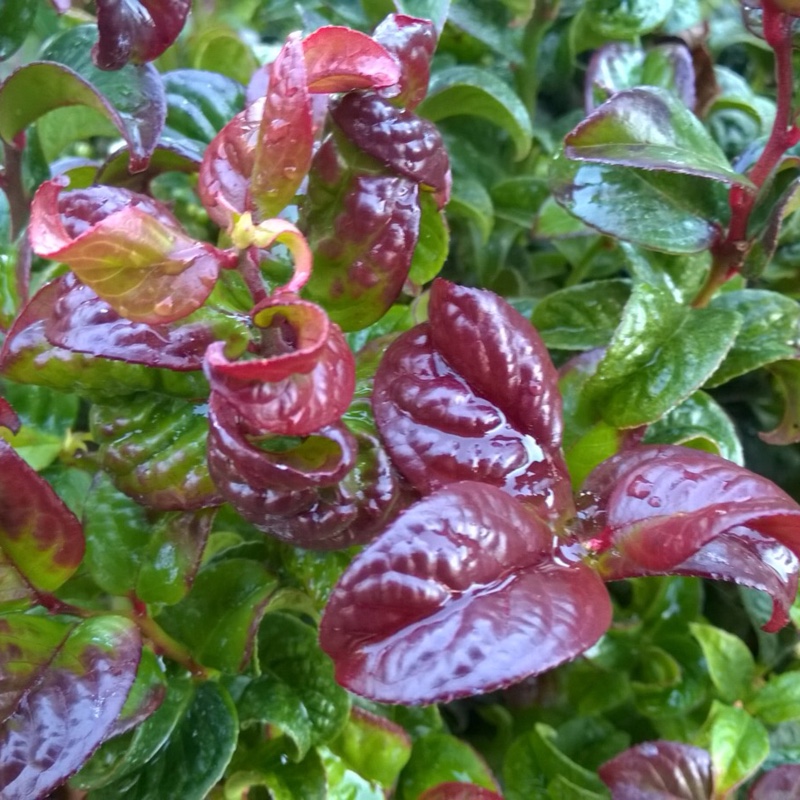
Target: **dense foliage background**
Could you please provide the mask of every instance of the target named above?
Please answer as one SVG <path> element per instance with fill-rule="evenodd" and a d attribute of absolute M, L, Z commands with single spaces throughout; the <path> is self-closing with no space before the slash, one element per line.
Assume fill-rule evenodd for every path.
<path fill-rule="evenodd" d="M 800 603 L 796 602 L 800 528 L 800 271 L 800 140 L 793 3 L 775 0 L 462 0 L 67 2 L 0 1 L 0 796 L 30 800 L 58 792 L 93 798 L 396 798 L 400 800 L 631 798 L 775 798 L 800 796 Z"/>

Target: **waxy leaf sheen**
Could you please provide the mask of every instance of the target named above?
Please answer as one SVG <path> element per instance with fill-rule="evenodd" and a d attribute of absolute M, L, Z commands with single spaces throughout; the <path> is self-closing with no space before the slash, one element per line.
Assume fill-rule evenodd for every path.
<path fill-rule="evenodd" d="M 213 288 L 221 268 L 236 264 L 236 254 L 221 251 L 207 243 L 195 241 L 185 234 L 176 218 L 157 200 L 119 188 L 95 187 L 62 193 L 63 178 L 43 183 L 34 197 L 29 235 L 33 249 L 39 255 L 66 263 L 83 283 L 89 286 L 121 315 L 139 322 L 159 324 L 182 318 L 201 306 Z"/>
<path fill-rule="evenodd" d="M 627 450 L 605 461 L 589 475 L 579 496 L 581 535 L 590 549 L 600 553 L 599 570 L 606 580 L 657 574 L 680 574 L 727 580 L 769 592 L 773 599 L 773 616 L 764 630 L 775 631 L 788 621 L 788 609 L 797 591 L 800 545 L 800 506 L 772 482 L 716 455 L 683 447 L 667 446 L 642 446 Z"/>
<path fill-rule="evenodd" d="M 750 791 L 749 800 L 792 800 L 800 794 L 800 764 L 784 764 L 766 773 L 755 782 Z"/>
<path fill-rule="evenodd" d="M 555 521 L 570 514 L 573 507 L 570 482 L 561 451 L 561 399 L 557 387 L 557 374 L 541 339 L 528 321 L 492 292 L 460 287 L 437 278 L 431 292 L 428 323 L 419 325 L 399 337 L 388 349 L 375 375 L 373 402 L 376 423 L 395 465 L 417 490 L 425 494 L 459 480 L 479 480 L 502 488 L 532 507 L 542 519 Z"/>
<path fill-rule="evenodd" d="M 401 515 L 382 536 L 358 555 L 333 591 L 320 625 L 320 643 L 336 664 L 337 681 L 350 690 L 381 702 L 416 704 L 440 702 L 501 687 L 549 669 L 584 651 L 602 635 L 611 621 L 611 605 L 604 585 L 594 571 L 554 548 L 552 531 L 527 508 L 489 484 L 465 481 L 437 491 Z"/>

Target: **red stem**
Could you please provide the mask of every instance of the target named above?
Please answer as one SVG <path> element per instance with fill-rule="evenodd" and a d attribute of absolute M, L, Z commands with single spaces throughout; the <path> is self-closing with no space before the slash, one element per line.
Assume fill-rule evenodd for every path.
<path fill-rule="evenodd" d="M 0 188 L 5 193 L 8 200 L 11 225 L 11 240 L 15 241 L 22 231 L 27 223 L 29 212 L 29 199 L 26 194 L 22 179 L 22 150 L 13 145 L 3 144 L 3 169 L 0 173 Z"/>
<path fill-rule="evenodd" d="M 255 306 L 267 298 L 267 294 L 262 277 L 258 261 L 258 250 L 254 247 L 248 247 L 247 249 L 240 252 L 238 270 L 242 276 L 254 301 Z"/>

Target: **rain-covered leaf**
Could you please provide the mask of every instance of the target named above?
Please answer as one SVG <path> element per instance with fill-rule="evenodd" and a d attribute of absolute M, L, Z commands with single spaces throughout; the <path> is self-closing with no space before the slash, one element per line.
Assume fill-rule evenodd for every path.
<path fill-rule="evenodd" d="M 98 67 L 105 70 L 118 70 L 130 61 L 137 64 L 153 61 L 175 42 L 183 27 L 191 7 L 191 0 L 97 0 L 97 23 L 99 36 L 93 52 L 93 57 Z"/>
<path fill-rule="evenodd" d="M 609 624 L 610 605 L 604 586 L 591 570 L 579 563 L 569 563 L 553 552 L 552 535 L 548 527 L 504 492 L 489 485 L 466 481 L 445 487 L 408 510 L 354 560 L 332 594 L 321 623 L 320 642 L 336 663 L 337 681 L 355 692 L 383 702 L 430 703 L 494 689 L 547 670 L 583 651 L 595 641 Z M 537 641 L 537 648 L 528 647 L 531 640 Z"/>
<path fill-rule="evenodd" d="M 43 798 L 79 768 L 109 733 L 123 706 L 134 680 L 141 651 L 141 644 L 138 629 L 131 621 L 118 616 L 101 616 L 84 621 L 75 627 L 65 624 L 63 640 L 56 639 L 51 645 L 54 649 L 52 658 L 10 715 L 0 724 L 0 750 L 3 754 L 0 770 L 0 793 L 7 798 Z M 40 638 L 42 630 L 33 634 Z"/>
<path fill-rule="evenodd" d="M 0 10 L 0 61 L 7 59 L 19 49 L 32 28 L 36 15 L 37 5 L 27 0 L 5 0 Z"/>
<path fill-rule="evenodd" d="M 440 34 L 444 26 L 448 16 L 448 12 L 450 8 L 451 0 L 395 0 L 395 5 L 402 13 L 419 18 L 428 19 L 432 21 L 438 34 Z"/>
<path fill-rule="evenodd" d="M 557 376 L 542 341 L 529 323 L 514 309 L 491 292 L 463 288 L 439 279 L 432 286 L 428 323 L 416 327 L 399 337 L 388 349 L 376 374 L 373 401 L 376 422 L 396 466 L 420 493 L 427 493 L 458 480 L 479 480 L 501 487 L 533 507 L 544 519 L 557 519 L 572 507 L 571 491 L 561 452 L 561 400 L 556 387 Z"/>
<path fill-rule="evenodd" d="M 601 36 L 613 39 L 623 39 L 635 37 L 653 30 L 667 17 L 673 6 L 674 0 L 587 0 L 582 9 L 583 23 Z"/>

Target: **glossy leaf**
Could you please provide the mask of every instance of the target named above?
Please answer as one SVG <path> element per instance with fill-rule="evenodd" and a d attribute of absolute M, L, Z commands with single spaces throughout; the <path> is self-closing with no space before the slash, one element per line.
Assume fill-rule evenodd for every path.
<path fill-rule="evenodd" d="M 433 22 L 429 19 L 421 19 L 403 14 L 389 14 L 377 27 L 373 33 L 373 39 L 385 48 L 387 52 L 394 56 L 400 66 L 400 73 L 397 83 L 398 94 L 394 95 L 394 86 L 386 92 L 387 96 L 392 95 L 392 100 L 409 111 L 414 110 L 424 98 L 428 90 L 430 75 L 430 63 L 437 44 L 437 32 Z"/>
<path fill-rule="evenodd" d="M 314 253 L 314 269 L 304 292 L 313 300 L 323 305 L 333 321 L 346 330 L 358 330 L 376 322 L 396 300 L 408 276 L 419 234 L 421 213 L 417 185 L 405 177 L 360 174 L 342 166 L 337 149 L 331 139 L 317 151 L 309 178 L 308 197 L 302 225 Z"/>
<path fill-rule="evenodd" d="M 421 215 L 419 237 L 415 248 L 408 275 L 408 280 L 411 284 L 420 287 L 432 281 L 441 271 L 448 254 L 450 241 L 449 232 L 444 212 L 438 209 L 435 199 L 429 193 L 422 193 L 419 197 Z"/>
<path fill-rule="evenodd" d="M 97 0 L 98 43 L 93 51 L 93 57 L 98 67 L 105 70 L 117 70 L 131 61 L 138 64 L 153 61 L 175 42 L 183 27 L 191 7 L 190 0 L 115 0 Z"/>
<path fill-rule="evenodd" d="M 634 289 L 621 321 L 603 358 L 587 387 L 607 422 L 621 428 L 633 427 L 658 420 L 667 412 L 685 400 L 713 374 L 733 345 L 741 324 L 739 314 L 727 309 L 691 309 L 676 301 L 671 290 L 665 286 L 639 282 Z"/>
<path fill-rule="evenodd" d="M 773 615 L 765 630 L 777 630 L 785 624 L 797 581 L 800 507 L 772 482 L 712 454 L 670 445 L 637 447 L 623 452 L 603 463 L 589 477 L 583 487 L 584 519 L 589 526 L 583 533 L 594 539 L 601 551 L 610 545 L 613 549 L 604 555 L 601 568 L 607 579 L 652 574 L 682 574 L 729 580 L 769 592 L 773 599 Z"/>
<path fill-rule="evenodd" d="M 574 160 L 680 173 L 750 187 L 749 179 L 733 170 L 724 154 L 692 112 L 669 91 L 648 87 L 618 92 L 581 122 L 564 140 L 566 157 Z"/>
<path fill-rule="evenodd" d="M 714 701 L 708 722 L 708 745 L 714 768 L 716 790 L 720 793 L 727 792 L 753 775 L 769 754 L 769 741 L 767 732 L 763 725 L 740 708 L 723 705 Z"/>
<path fill-rule="evenodd" d="M 609 624 L 610 607 L 605 589 L 594 573 L 579 563 L 567 563 L 553 553 L 550 529 L 502 491 L 486 484 L 463 482 L 443 488 L 404 513 L 387 531 L 356 558 L 332 594 L 321 623 L 320 642 L 336 663 L 338 681 L 355 692 L 383 702 L 428 703 L 488 691 L 551 668 L 585 649 L 597 639 Z M 536 649 L 528 646 L 532 638 L 538 642 Z"/>
<path fill-rule="evenodd" d="M 800 765 L 794 764 L 786 764 L 778 767 L 762 775 L 751 788 L 748 796 L 749 800 L 792 800 L 800 791 Z"/>
<path fill-rule="evenodd" d="M 0 771 L 0 791 L 9 798 L 42 797 L 64 781 L 85 761 L 108 734 L 122 708 L 135 676 L 141 650 L 139 631 L 132 622 L 117 616 L 103 616 L 84 621 L 72 630 L 66 627 L 68 635 L 35 685 L 22 698 L 13 714 L 5 720 L 0 728 L 0 747 L 4 755 Z"/>
<path fill-rule="evenodd" d="M 428 19 L 432 21 L 438 34 L 441 34 L 443 28 L 448 17 L 448 12 L 450 8 L 451 0 L 395 0 L 395 6 L 404 14 L 410 15 L 414 17 Z"/>
<path fill-rule="evenodd" d="M 698 623 L 690 623 L 690 629 L 692 634 L 702 647 L 711 679 L 723 701 L 732 703 L 743 700 L 751 694 L 756 672 L 755 661 L 747 645 L 738 637 L 719 628 Z"/>
<path fill-rule="evenodd" d="M 696 253 L 707 249 L 715 242 L 719 227 L 727 223 L 726 193 L 721 183 L 694 176 L 586 162 L 572 161 L 559 153 L 551 164 L 550 183 L 556 201 L 582 221 L 604 233 L 654 249 L 672 253 Z"/>
<path fill-rule="evenodd" d="M 655 28 L 663 21 L 672 8 L 673 0 L 588 0 L 583 10 L 587 22 L 599 35 L 614 39 L 623 39 L 638 36 Z"/>
<path fill-rule="evenodd" d="M 765 685 L 759 688 L 747 705 L 748 711 L 764 723 L 770 725 L 775 725 L 800 718 L 800 673 L 794 671 L 772 676 Z"/>
<path fill-rule="evenodd" d="M 254 358 L 235 361 L 226 357 L 224 343 L 218 342 L 209 347 L 206 356 L 206 372 L 214 392 L 233 406 L 243 429 L 257 436 L 269 433 L 290 436 L 303 436 L 338 420 L 349 404 L 353 394 L 355 366 L 353 356 L 340 330 L 319 307 L 290 295 L 278 295 L 259 304 L 252 312 L 254 324 L 262 330 L 263 353 Z"/>
<path fill-rule="evenodd" d="M 457 66 L 438 71 L 433 75 L 427 97 L 423 100 L 418 109 L 421 115 L 436 123 L 454 115 L 468 115 L 483 118 L 502 128 L 512 139 L 516 160 L 523 159 L 529 151 L 532 143 L 533 130 L 529 114 L 521 100 L 509 85 L 490 71 L 473 66 Z"/>
<path fill-rule="evenodd" d="M 462 288 L 438 279 L 432 288 L 428 322 L 400 336 L 388 349 L 376 374 L 373 401 L 376 421 L 394 463 L 417 490 L 425 494 L 458 480 L 480 480 L 503 488 L 532 506 L 543 519 L 557 519 L 571 508 L 571 493 L 561 452 L 561 404 L 556 385 L 556 375 L 540 337 L 525 319 L 491 292 Z"/>
<path fill-rule="evenodd" d="M 714 777 L 711 759 L 707 751 L 690 745 L 666 741 L 645 742 L 625 751 L 599 768 L 599 775 L 610 789 L 615 800 L 711 800 L 714 796 Z"/>
<path fill-rule="evenodd" d="M 141 394 L 128 399 L 124 406 L 95 404 L 91 409 L 90 424 L 94 440 L 99 444 L 99 459 L 119 490 L 147 507 L 159 510 L 191 510 L 219 504 L 220 500 L 209 476 L 205 460 L 207 431 L 206 409 L 204 405 L 152 394 Z"/>
<path fill-rule="evenodd" d="M 66 32 L 53 41 L 42 54 L 43 61 L 30 63 L 16 71 L 0 88 L 0 136 L 9 143 L 29 125 L 51 110 L 72 105 L 87 106 L 102 115 L 112 123 L 124 138 L 131 150 L 131 170 L 135 172 L 144 169 L 157 142 L 165 121 L 166 105 L 160 76 L 152 66 L 128 66 L 110 74 L 97 69 L 91 62 L 90 51 L 96 40 L 96 27 L 80 26 Z"/>
<path fill-rule="evenodd" d="M 0 9 L 0 61 L 7 59 L 21 47 L 32 27 L 36 16 L 36 5 L 25 0 L 7 0 Z"/>
<path fill-rule="evenodd" d="M 235 772 L 225 780 L 225 797 L 245 800 L 253 795 L 257 787 L 264 787 L 269 793 L 269 797 L 278 800 L 291 800 L 302 797 L 311 800 L 320 800 L 337 797 L 335 787 L 326 772 L 322 754 L 314 750 L 300 764 L 288 763 L 283 759 L 269 761 L 265 764 L 259 764 L 260 769 Z M 371 796 L 362 800 L 372 800 Z M 359 800 L 364 796 L 358 794 Z"/>
<path fill-rule="evenodd" d="M 61 193 L 64 183 L 58 179 L 44 183 L 37 192 L 32 205 L 30 235 L 32 247 L 37 254 L 67 263 L 76 275 L 121 315 L 139 322 L 159 324 L 182 318 L 200 307 L 212 290 L 220 269 L 235 264 L 235 256 L 188 237 L 167 208 L 146 196 L 119 189 L 100 187 Z"/>
<path fill-rule="evenodd" d="M 333 800 L 345 800 L 351 797 L 356 797 L 360 800 L 384 800 L 386 794 L 381 787 L 367 780 L 348 767 L 345 761 L 333 753 L 326 747 L 317 748 L 324 762 L 328 796 Z"/>
<path fill-rule="evenodd" d="M 800 386 L 800 361 L 794 360 L 775 362 L 769 366 L 769 371 L 775 380 L 777 391 L 783 402 L 784 410 L 780 421 L 774 430 L 758 435 L 766 443 L 778 445 L 794 443 L 800 440 L 800 420 L 797 413 L 800 408 L 799 398 Z"/>

